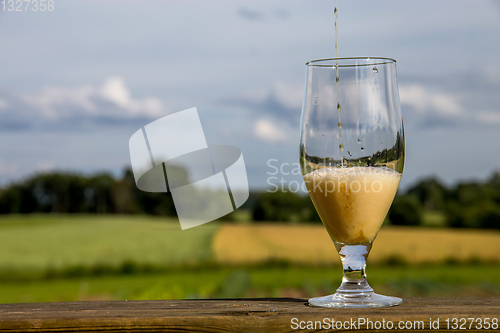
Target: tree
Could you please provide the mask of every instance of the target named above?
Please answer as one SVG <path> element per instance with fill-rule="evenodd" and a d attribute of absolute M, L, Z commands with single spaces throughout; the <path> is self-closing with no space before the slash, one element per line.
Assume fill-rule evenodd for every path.
<path fill-rule="evenodd" d="M 432 211 L 445 209 L 446 203 L 450 195 L 448 189 L 436 178 L 430 178 L 421 181 L 416 185 L 408 190 L 407 194 L 416 196 L 422 204 L 424 209 Z"/>

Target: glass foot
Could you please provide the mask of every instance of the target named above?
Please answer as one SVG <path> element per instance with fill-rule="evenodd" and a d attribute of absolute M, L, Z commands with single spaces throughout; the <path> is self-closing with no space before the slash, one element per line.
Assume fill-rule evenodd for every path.
<path fill-rule="evenodd" d="M 370 293 L 366 293 L 354 295 L 350 295 L 342 293 L 337 293 L 332 295 L 321 297 L 311 298 L 308 302 L 311 306 L 333 308 L 360 308 L 383 307 L 387 307 L 399 305 L 402 301 L 402 298 L 381 295 L 371 292 Z"/>

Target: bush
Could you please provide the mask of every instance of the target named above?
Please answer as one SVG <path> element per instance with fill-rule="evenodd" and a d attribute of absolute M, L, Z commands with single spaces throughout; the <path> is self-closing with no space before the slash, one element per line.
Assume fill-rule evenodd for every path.
<path fill-rule="evenodd" d="M 291 192 L 283 192 L 279 191 L 274 193 L 268 192 L 261 193 L 258 197 L 252 210 L 253 220 L 256 221 L 269 221 L 296 222 L 309 221 L 314 218 L 315 210 L 309 197 L 303 197 Z"/>
<path fill-rule="evenodd" d="M 460 228 L 479 228 L 500 229 L 500 207 L 493 202 L 484 202 L 480 204 L 465 206 L 457 204 L 450 204 L 446 212 L 447 216 L 447 225 L 451 227 Z"/>
<path fill-rule="evenodd" d="M 437 210 L 443 210 L 448 199 L 450 195 L 449 191 L 438 179 L 434 178 L 429 178 L 421 181 L 417 184 L 408 190 L 407 194 L 416 196 L 426 210 L 434 211 Z"/>
<path fill-rule="evenodd" d="M 393 203 L 388 215 L 389 219 L 393 225 L 402 225 L 417 226 L 422 224 L 423 212 L 423 208 L 420 202 L 417 197 L 410 195 L 402 195 L 396 197 Z"/>

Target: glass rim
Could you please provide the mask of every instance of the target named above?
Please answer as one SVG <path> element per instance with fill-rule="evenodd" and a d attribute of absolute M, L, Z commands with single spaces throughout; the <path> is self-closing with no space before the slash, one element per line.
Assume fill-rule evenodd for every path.
<path fill-rule="evenodd" d="M 311 60 L 306 63 L 306 66 L 321 67 L 331 67 L 337 65 L 337 62 L 343 62 L 345 64 L 338 63 L 338 67 L 353 67 L 368 66 L 390 64 L 395 64 L 396 60 L 392 58 L 384 57 L 340 57 L 336 58 L 328 58 Z M 369 61 L 366 63 L 355 64 L 351 63 L 345 63 L 345 62 L 349 61 L 363 60 Z M 326 64 L 322 64 L 325 62 L 330 62 L 335 60 L 335 64 L 330 63 Z"/>

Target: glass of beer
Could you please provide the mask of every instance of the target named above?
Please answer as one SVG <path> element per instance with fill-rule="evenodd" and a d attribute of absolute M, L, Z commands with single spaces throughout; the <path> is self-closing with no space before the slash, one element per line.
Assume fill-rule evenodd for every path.
<path fill-rule="evenodd" d="M 399 100 L 395 60 L 390 58 L 370 57 L 316 59 L 306 64 L 306 87 L 301 119 L 300 162 L 304 180 L 313 203 L 341 258 L 343 266 L 343 277 L 342 284 L 333 295 L 309 299 L 309 305 L 323 307 L 382 307 L 398 305 L 403 301 L 399 298 L 376 294 L 367 282 L 365 273 L 366 261 L 374 240 L 382 225 L 398 189 L 404 165 L 404 132 Z"/>

